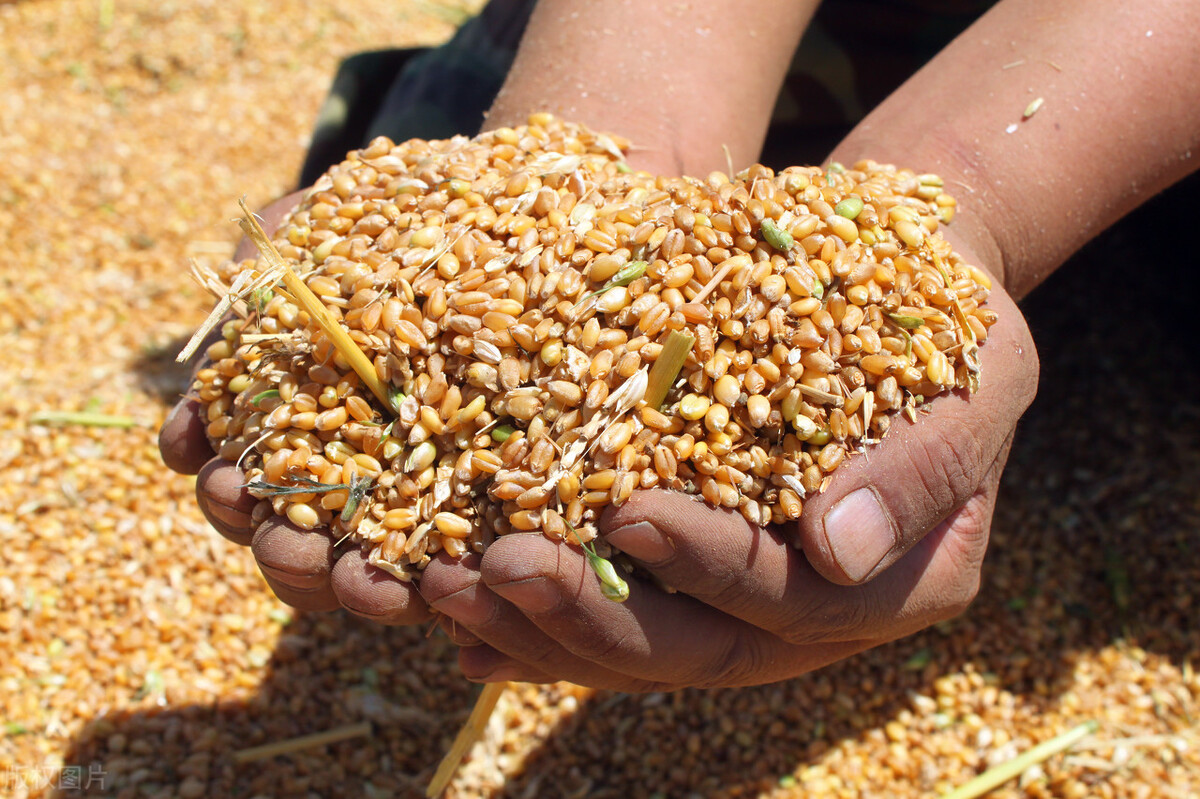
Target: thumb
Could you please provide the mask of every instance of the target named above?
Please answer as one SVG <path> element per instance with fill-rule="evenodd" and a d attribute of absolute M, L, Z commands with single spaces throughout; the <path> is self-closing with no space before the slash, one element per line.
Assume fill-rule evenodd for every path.
<path fill-rule="evenodd" d="M 795 541 L 818 572 L 833 583 L 849 585 L 869 581 L 903 556 L 941 521 L 966 503 L 994 465 L 1002 465 L 1007 453 L 1007 443 L 1019 418 L 1031 401 L 1036 390 L 1038 363 L 1032 339 L 1019 311 L 1007 296 L 997 290 L 991 301 L 1000 316 L 981 352 L 982 367 L 980 389 L 968 397 L 964 391 L 938 397 L 912 421 L 896 416 L 884 441 L 847 460 L 835 474 L 826 492 L 806 499 L 803 513 L 794 531 Z"/>

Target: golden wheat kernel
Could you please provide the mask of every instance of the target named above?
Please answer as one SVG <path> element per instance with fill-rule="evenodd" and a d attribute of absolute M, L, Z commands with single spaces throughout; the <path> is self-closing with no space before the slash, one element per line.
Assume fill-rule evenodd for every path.
<path fill-rule="evenodd" d="M 790 488 L 782 488 L 778 495 L 778 504 L 786 520 L 794 520 L 800 518 L 803 508 L 803 504 L 798 494 Z"/>
<path fill-rule="evenodd" d="M 715 381 L 712 390 L 713 398 L 719 402 L 727 406 L 732 407 L 737 404 L 738 399 L 741 392 L 741 386 L 739 380 L 731 374 L 725 374 Z"/>
<path fill-rule="evenodd" d="M 470 522 L 465 518 L 449 511 L 439 511 L 433 518 L 433 527 L 436 527 L 440 534 L 451 537 L 451 539 L 463 539 L 470 534 Z"/>
<path fill-rule="evenodd" d="M 908 340 L 899 336 L 883 336 L 880 340 L 883 355 L 902 356 L 908 348 Z"/>
<path fill-rule="evenodd" d="M 869 302 L 870 294 L 868 287 L 860 284 L 851 286 L 845 292 L 846 299 L 855 306 L 864 306 Z"/>
<path fill-rule="evenodd" d="M 607 428 L 597 441 L 597 450 L 611 454 L 619 451 L 628 444 L 633 434 L 633 425 L 627 422 L 620 422 Z"/>
<path fill-rule="evenodd" d="M 846 452 L 843 446 L 835 442 L 830 442 L 822 448 L 817 458 L 817 464 L 824 473 L 829 473 L 835 470 L 841 463 L 844 459 Z"/>
<path fill-rule="evenodd" d="M 819 428 L 815 421 L 802 413 L 798 413 L 791 421 L 792 426 L 796 432 L 796 437 L 802 441 L 808 441 L 814 437 L 818 432 Z"/>
<path fill-rule="evenodd" d="M 309 505 L 293 502 L 288 505 L 286 513 L 287 519 L 298 527 L 306 530 L 310 530 L 319 525 L 319 517 L 317 511 Z"/>
<path fill-rule="evenodd" d="M 535 396 L 521 395 L 509 401 L 507 410 L 509 414 L 515 418 L 523 421 L 527 421 L 534 418 L 542 409 L 542 402 Z"/>
<path fill-rule="evenodd" d="M 354 463 L 360 472 L 372 478 L 376 478 L 381 475 L 383 471 L 383 467 L 379 460 L 365 453 L 360 453 L 352 454 L 350 461 Z"/>
<path fill-rule="evenodd" d="M 859 232 L 857 224 L 852 220 L 838 214 L 834 214 L 825 218 L 825 223 L 833 234 L 847 244 L 852 244 L 858 240 L 859 236 Z"/>
<path fill-rule="evenodd" d="M 806 369 L 818 374 L 832 374 L 838 370 L 837 364 L 831 356 L 822 350 L 810 350 L 803 353 L 801 357 L 801 363 Z"/>
<path fill-rule="evenodd" d="M 528 509 L 524 509 L 511 514 L 508 518 L 513 529 L 527 532 L 540 529 L 541 523 L 541 511 Z"/>
<path fill-rule="evenodd" d="M 772 274 L 764 276 L 759 286 L 760 292 L 765 300 L 769 303 L 775 303 L 783 299 L 788 289 L 788 283 L 784 275 Z"/>
<path fill-rule="evenodd" d="M 831 437 L 840 441 L 845 439 L 848 433 L 848 419 L 845 411 L 841 408 L 834 408 L 829 414 L 827 423 Z"/>
<path fill-rule="evenodd" d="M 911 334 L 912 349 L 913 353 L 920 362 L 927 362 L 936 349 L 930 337 L 924 332 L 917 331 Z"/>
<path fill-rule="evenodd" d="M 331 385 L 323 387 L 317 399 L 318 404 L 325 409 L 331 409 L 338 405 L 340 401 L 339 393 L 336 387 Z"/>
<path fill-rule="evenodd" d="M 723 431 L 719 432 L 710 433 L 707 443 L 708 449 L 711 454 L 715 456 L 722 457 L 729 455 L 733 448 L 734 442 L 733 436 Z"/>
<path fill-rule="evenodd" d="M 745 324 L 740 320 L 729 319 L 722 322 L 718 328 L 722 335 L 726 336 L 729 340 L 739 340 L 745 333 Z"/>
<path fill-rule="evenodd" d="M 670 264 L 662 275 L 661 279 L 664 286 L 670 288 L 682 288 L 690 282 L 695 275 L 695 268 L 690 259 L 688 261 Z"/>
<path fill-rule="evenodd" d="M 929 381 L 940 386 L 948 387 L 954 384 L 954 372 L 945 353 L 938 351 L 934 351 L 929 358 L 925 366 L 925 372 Z"/>
<path fill-rule="evenodd" d="M 696 441 L 694 436 L 690 433 L 685 433 L 678 438 L 672 446 L 678 461 L 685 461 L 691 458 L 696 449 Z"/>
<path fill-rule="evenodd" d="M 234 349 L 232 345 L 229 341 L 223 339 L 210 344 L 206 350 L 206 357 L 211 361 L 217 361 L 231 357 L 234 353 Z M 210 367 L 197 372 L 196 378 L 204 382 L 211 382 L 219 373 Z"/>
<path fill-rule="evenodd" d="M 756 427 L 761 427 L 766 424 L 771 411 L 771 404 L 767 397 L 760 394 L 753 394 L 747 400 L 747 410 L 748 418 L 752 426 Z"/>
<path fill-rule="evenodd" d="M 925 230 L 920 224 L 906 219 L 902 219 L 894 224 L 893 228 L 898 238 L 908 246 L 915 249 L 921 247 L 925 240 L 926 234 Z"/>
<path fill-rule="evenodd" d="M 580 498 L 584 505 L 594 507 L 602 507 L 610 503 L 611 499 L 611 494 L 609 489 L 603 490 L 594 490 L 585 492 Z"/>
<path fill-rule="evenodd" d="M 249 374 L 241 373 L 231 378 L 228 383 L 227 387 L 229 391 L 236 394 L 244 391 L 252 384 L 252 379 Z"/>
<path fill-rule="evenodd" d="M 555 367 L 562 362 L 564 354 L 564 350 L 562 342 L 557 339 L 553 339 L 544 343 L 540 349 L 539 356 L 543 363 L 550 367 Z"/>
<path fill-rule="evenodd" d="M 998 314 L 994 311 L 984 308 L 979 308 L 972 314 L 985 328 L 989 328 L 995 324 L 999 318 Z M 976 329 L 972 325 L 972 330 Z"/>
<path fill-rule="evenodd" d="M 734 508 L 738 506 L 740 500 L 740 496 L 736 488 L 730 485 L 723 483 L 718 483 L 719 495 L 719 502 L 722 507 L 729 508 Z"/>
<path fill-rule="evenodd" d="M 809 316 L 821 308 L 822 301 L 815 297 L 810 296 L 798 300 L 790 304 L 788 308 L 789 314 L 796 317 L 805 317 Z"/>
<path fill-rule="evenodd" d="M 416 518 L 408 509 L 396 509 L 389 512 L 383 524 L 389 531 L 377 547 L 378 556 L 384 561 L 390 563 L 397 563 L 403 555 L 405 546 L 407 542 L 407 536 L 405 532 L 415 526 Z M 389 524 L 387 520 L 391 515 L 402 513 L 412 515 L 411 521 L 407 521 L 403 525 L 395 523 Z"/>
<path fill-rule="evenodd" d="M 315 427 L 317 416 L 316 412 L 304 412 L 281 416 L 277 416 L 285 411 L 290 410 L 286 406 L 282 406 L 274 411 L 268 418 L 268 426 L 275 427 L 280 427 L 289 426 L 303 430 L 310 430 Z M 288 420 L 279 423 L 284 417 Z"/>
<path fill-rule="evenodd" d="M 419 491 L 424 491 L 430 488 L 437 478 L 436 469 L 432 464 L 419 472 L 416 478 L 416 484 Z"/>
<path fill-rule="evenodd" d="M 618 506 L 624 503 L 638 486 L 640 476 L 640 472 L 624 471 L 619 477 L 610 490 L 611 500 L 614 506 Z"/>
<path fill-rule="evenodd" d="M 326 459 L 332 463 L 340 465 L 355 454 L 354 448 L 344 441 L 338 440 L 326 442 L 322 450 Z"/>
<path fill-rule="evenodd" d="M 498 472 L 502 466 L 502 461 L 498 455 L 491 450 L 485 449 L 477 449 L 472 452 L 471 459 L 473 468 L 484 474 L 494 474 Z"/>
<path fill-rule="evenodd" d="M 678 410 L 680 415 L 685 419 L 691 421 L 702 419 L 709 409 L 711 403 L 708 397 L 692 393 L 689 393 L 680 400 Z"/>
<path fill-rule="evenodd" d="M 714 404 L 710 406 L 705 414 L 704 421 L 705 426 L 710 432 L 717 433 L 723 432 L 724 428 L 729 424 L 730 416 L 729 408 L 723 405 L 718 404 Z"/>

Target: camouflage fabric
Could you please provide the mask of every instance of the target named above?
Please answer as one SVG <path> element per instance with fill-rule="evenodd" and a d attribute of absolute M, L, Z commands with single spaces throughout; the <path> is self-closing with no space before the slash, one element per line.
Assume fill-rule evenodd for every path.
<path fill-rule="evenodd" d="M 848 129 L 992 5 L 994 0 L 831 0 L 822 4 L 799 46 L 779 96 L 762 159 L 772 165 L 820 162 Z M 447 43 L 437 48 L 372 52 L 354 56 L 342 63 L 320 116 L 301 177 L 301 185 L 308 185 L 326 168 L 379 134 L 401 141 L 411 138 L 440 138 L 477 132 L 511 65 L 535 0 L 491 0 L 479 15 L 466 22 Z"/>

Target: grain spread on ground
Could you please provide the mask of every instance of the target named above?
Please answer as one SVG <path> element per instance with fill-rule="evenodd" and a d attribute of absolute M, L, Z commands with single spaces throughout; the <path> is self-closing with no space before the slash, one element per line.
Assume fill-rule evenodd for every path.
<path fill-rule="evenodd" d="M 439 41 L 453 30 L 439 15 L 460 3 L 369 0 L 340 4 L 40 0 L 0 4 L 0 139 L 4 144 L 0 237 L 9 255 L 0 277 L 0 457 L 0 785 L 5 797 L 411 797 L 419 794 L 471 705 L 473 690 L 454 668 L 455 647 L 419 627 L 383 627 L 348 614 L 297 613 L 274 598 L 248 550 L 233 545 L 206 524 L 193 497 L 194 479 L 164 469 L 154 434 L 189 379 L 171 360 L 211 303 L 182 267 L 190 257 L 214 266 L 234 251 L 238 196 L 260 206 L 292 189 L 311 127 L 339 58 L 357 51 Z M 1195 624 L 1200 452 L 1194 445 L 1200 370 L 1192 369 L 1197 273 L 1184 256 L 1197 195 L 1193 189 L 1168 193 L 1098 240 L 1023 303 L 1044 364 L 1038 398 L 1024 419 L 1004 475 L 978 598 L 962 616 L 803 677 L 756 688 L 632 695 L 553 684 L 510 691 L 447 795 L 458 797 L 893 797 L 935 797 L 1091 718 L 1102 724 L 1096 736 L 992 792 L 992 799 L 1141 799 L 1200 796 L 1200 625 Z M 239 765 L 245 749 L 358 725 L 370 720 L 373 734 Z M 1146 313 L 1116 315 L 1128 322 L 1114 335 L 1113 287 L 1129 285 L 1130 264 L 1156 264 Z M 135 418 L 131 428 L 41 422 L 49 413 Z M 954 185 L 961 204 L 972 198 L 971 186 Z"/>

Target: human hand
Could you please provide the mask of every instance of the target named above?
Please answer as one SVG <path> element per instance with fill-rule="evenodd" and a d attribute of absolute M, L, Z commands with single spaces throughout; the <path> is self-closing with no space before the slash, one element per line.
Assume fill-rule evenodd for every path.
<path fill-rule="evenodd" d="M 960 613 L 976 595 L 999 480 L 1017 420 L 1034 397 L 1038 366 L 1032 339 L 1016 305 L 997 285 L 988 304 L 1000 315 L 981 352 L 981 388 L 969 398 L 960 392 L 936 398 L 913 424 L 898 416 L 882 443 L 845 462 L 824 493 L 807 499 L 801 520 L 785 529 L 755 529 L 735 512 L 714 509 L 693 498 L 662 491 L 640 493 L 602 518 L 604 538 L 678 593 L 664 591 L 650 579 L 632 578 L 629 600 L 620 605 L 604 599 L 581 551 L 534 534 L 502 536 L 480 557 L 434 560 L 422 575 L 421 592 L 462 649 L 459 663 L 466 677 L 479 681 L 515 680 L 537 682 L 559 679 L 627 692 L 760 684 L 799 675 Z M 957 248 L 971 263 L 980 263 L 961 243 Z"/>
<path fill-rule="evenodd" d="M 267 583 L 282 601 L 301 610 L 328 611 L 343 607 L 356 614 L 385 624 L 400 625 L 424 621 L 429 615 L 428 609 L 414 587 L 367 563 L 366 553 L 355 547 L 336 553 L 330 533 L 322 527 L 307 531 L 278 516 L 270 516 L 257 525 L 252 515 L 259 501 L 244 490 L 245 476 L 235 464 L 217 458 L 205 434 L 205 423 L 197 400 L 184 398 L 172 409 L 160 431 L 159 446 L 164 463 L 175 472 L 197 475 L 196 488 L 198 504 L 205 517 L 219 533 L 236 544 L 249 546 Z M 265 207 L 259 214 L 267 230 L 274 230 L 299 201 L 300 193 L 289 194 Z M 236 261 L 255 256 L 253 243 L 243 239 L 234 255 Z"/>

